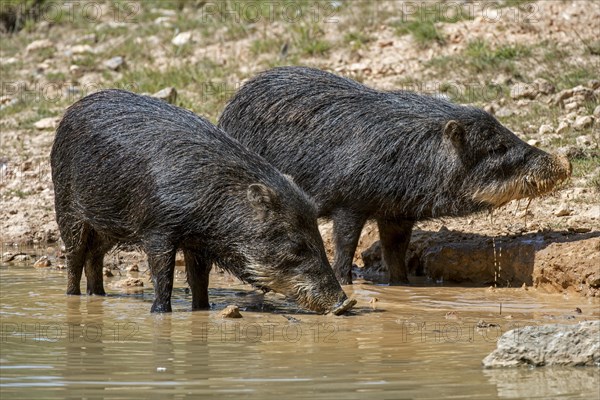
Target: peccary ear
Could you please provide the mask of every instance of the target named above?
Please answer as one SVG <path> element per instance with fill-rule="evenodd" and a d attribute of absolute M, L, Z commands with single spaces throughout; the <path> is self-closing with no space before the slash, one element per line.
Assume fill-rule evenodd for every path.
<path fill-rule="evenodd" d="M 449 120 L 446 124 L 444 128 L 444 136 L 448 137 L 456 147 L 463 143 L 465 133 L 464 128 L 458 121 L 454 120 Z"/>
<path fill-rule="evenodd" d="M 259 183 L 255 183 L 248 186 L 247 195 L 249 201 L 253 208 L 258 212 L 260 216 L 264 217 L 265 213 L 270 210 L 274 209 L 278 201 L 278 197 L 275 191 L 263 184 Z"/>

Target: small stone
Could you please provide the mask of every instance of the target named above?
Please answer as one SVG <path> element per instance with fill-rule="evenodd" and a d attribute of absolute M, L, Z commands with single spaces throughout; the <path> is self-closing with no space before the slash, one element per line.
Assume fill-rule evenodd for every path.
<path fill-rule="evenodd" d="M 59 119 L 60 118 L 54 117 L 47 117 L 49 118 L 44 118 L 38 121 L 34 124 L 34 127 L 39 130 L 51 129 L 55 129 L 58 123 Z"/>
<path fill-rule="evenodd" d="M 77 45 L 73 46 L 70 50 L 71 54 L 77 54 L 94 53 L 94 52 L 93 48 L 89 45 L 85 44 L 81 45 Z"/>
<path fill-rule="evenodd" d="M 545 134 L 552 133 L 553 131 L 553 127 L 550 125 L 541 125 L 538 131 L 539 134 Z"/>
<path fill-rule="evenodd" d="M 129 287 L 143 287 L 144 285 L 143 281 L 141 279 L 137 278 L 132 278 L 130 277 L 116 282 L 115 286 L 124 288 Z"/>
<path fill-rule="evenodd" d="M 594 79 L 587 81 L 587 86 L 593 90 L 600 88 L 600 80 Z"/>
<path fill-rule="evenodd" d="M 169 102 L 167 103 L 173 104 L 176 102 L 177 96 L 177 92 L 175 88 L 173 87 L 167 87 L 153 94 L 152 96 L 163 100 Z"/>
<path fill-rule="evenodd" d="M 83 72 L 81 68 L 79 66 L 75 65 L 71 65 L 69 68 L 69 72 L 75 77 L 79 77 L 81 76 Z"/>
<path fill-rule="evenodd" d="M 559 124 L 556 131 L 558 134 L 562 134 L 567 132 L 569 129 L 569 125 L 567 122 L 563 121 L 559 123 Z"/>
<path fill-rule="evenodd" d="M 220 314 L 222 318 L 242 318 L 242 316 L 240 312 L 239 311 L 239 307 L 234 305 L 229 305 L 231 306 L 227 306 L 224 310 L 222 310 Z"/>
<path fill-rule="evenodd" d="M 569 226 L 568 231 L 576 233 L 587 233 L 591 231 L 591 228 L 587 227 L 570 227 Z"/>
<path fill-rule="evenodd" d="M 139 266 L 136 264 L 132 265 L 128 270 L 128 272 L 139 272 Z"/>
<path fill-rule="evenodd" d="M 572 90 L 574 89 L 566 89 L 562 91 L 555 95 L 554 95 L 552 103 L 555 105 L 559 105 L 565 100 L 573 96 L 574 91 Z"/>
<path fill-rule="evenodd" d="M 581 117 L 577 117 L 573 125 L 574 129 L 579 131 L 591 126 L 593 123 L 593 117 L 589 116 L 579 116 Z"/>
<path fill-rule="evenodd" d="M 538 147 L 541 143 L 541 141 L 536 139 L 531 139 L 526 142 L 531 146 L 536 147 Z"/>
<path fill-rule="evenodd" d="M 445 319 L 450 319 L 454 320 L 459 319 L 458 313 L 454 311 L 449 311 L 451 312 L 447 312 L 445 316 Z"/>
<path fill-rule="evenodd" d="M 103 271 L 103 275 L 106 277 L 113 277 L 114 275 L 110 269 L 108 268 L 104 268 Z"/>
<path fill-rule="evenodd" d="M 30 260 L 31 256 L 26 254 L 21 253 L 14 256 L 12 260 L 13 261 L 21 262 Z"/>
<path fill-rule="evenodd" d="M 117 70 L 124 64 L 124 60 L 122 56 L 117 56 L 105 61 L 104 64 L 105 67 L 111 70 Z"/>
<path fill-rule="evenodd" d="M 522 290 L 527 291 L 528 291 L 528 288 L 525 282 L 524 282 L 521 287 Z"/>
<path fill-rule="evenodd" d="M 572 159 L 580 157 L 585 156 L 585 152 L 581 147 L 573 146 L 562 146 L 564 147 L 560 147 L 555 151 L 560 155 L 562 155 L 568 158 L 568 159 Z"/>
<path fill-rule="evenodd" d="M 51 263 L 47 256 L 43 256 L 35 262 L 33 266 L 36 268 L 43 268 L 51 266 Z"/>
<path fill-rule="evenodd" d="M 554 215 L 558 217 L 568 216 L 572 214 L 572 210 L 567 206 L 568 205 L 562 204 L 555 210 Z"/>
<path fill-rule="evenodd" d="M 380 300 L 376 297 L 372 297 L 371 299 L 370 297 L 369 303 L 372 304 L 373 304 L 379 301 Z"/>
<path fill-rule="evenodd" d="M 556 89 L 555 88 L 550 82 L 544 79 L 540 78 L 534 80 L 534 84 L 539 92 L 546 95 L 554 93 Z"/>
<path fill-rule="evenodd" d="M 576 111 L 581 105 L 579 102 L 575 101 L 571 102 L 570 102 L 564 105 L 565 110 L 568 111 Z"/>
<path fill-rule="evenodd" d="M 187 31 L 189 32 L 184 32 L 180 33 L 177 35 L 172 39 L 172 43 L 176 46 L 182 46 L 188 43 L 192 38 L 192 32 Z"/>
<path fill-rule="evenodd" d="M 54 47 L 54 45 L 50 40 L 46 39 L 42 39 L 40 40 L 36 40 L 28 44 L 26 48 L 26 53 L 43 49 L 50 48 Z"/>
<path fill-rule="evenodd" d="M 506 118 L 515 115 L 515 112 L 512 110 L 505 107 L 502 107 L 496 111 L 495 115 L 500 118 Z"/>
<path fill-rule="evenodd" d="M 516 100 L 519 99 L 535 99 L 539 92 L 535 86 L 536 85 L 532 85 L 524 83 L 515 83 L 511 88 L 510 97 Z"/>
<path fill-rule="evenodd" d="M 585 147 L 591 146 L 592 142 L 592 137 L 589 135 L 581 135 L 583 136 L 578 136 L 576 139 L 576 143 L 578 146 Z"/>
<path fill-rule="evenodd" d="M 498 324 L 493 323 L 489 323 L 483 320 L 479 320 L 476 326 L 478 327 L 476 328 L 484 329 L 489 328 L 498 327 Z"/>
<path fill-rule="evenodd" d="M 597 119 L 600 119 L 600 105 L 596 106 L 596 107 L 593 112 L 593 116 Z"/>

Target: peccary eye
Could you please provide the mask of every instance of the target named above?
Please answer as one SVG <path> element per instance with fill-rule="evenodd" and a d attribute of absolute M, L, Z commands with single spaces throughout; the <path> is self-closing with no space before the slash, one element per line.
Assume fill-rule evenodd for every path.
<path fill-rule="evenodd" d="M 498 147 L 488 153 L 492 156 L 500 156 L 506 153 L 508 149 L 505 144 L 502 144 L 498 146 Z"/>

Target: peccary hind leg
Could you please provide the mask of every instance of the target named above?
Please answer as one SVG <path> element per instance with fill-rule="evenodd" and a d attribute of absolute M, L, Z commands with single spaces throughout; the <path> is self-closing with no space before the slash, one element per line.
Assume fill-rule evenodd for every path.
<path fill-rule="evenodd" d="M 88 237 L 88 254 L 85 266 L 85 272 L 87 283 L 87 295 L 106 295 L 103 285 L 103 264 L 104 256 L 113 245 L 102 240 L 94 230 L 90 230 Z"/>
<path fill-rule="evenodd" d="M 173 287 L 175 264 L 175 259 L 176 249 L 172 246 L 161 243 L 158 245 L 146 245 L 146 251 L 154 285 L 155 299 L 151 308 L 151 312 L 172 312 L 171 303 L 171 295 Z"/>
<path fill-rule="evenodd" d="M 382 250 L 382 257 L 384 262 L 388 269 L 390 276 L 390 284 L 404 284 L 409 283 L 407 269 L 405 260 L 414 222 L 412 221 L 395 221 L 393 220 L 377 219 Z"/>
<path fill-rule="evenodd" d="M 185 250 L 184 254 L 188 284 L 189 284 L 192 294 L 192 310 L 205 310 L 210 308 L 208 296 L 209 273 L 212 267 L 210 260 L 209 260 L 200 253 L 189 250 Z"/>

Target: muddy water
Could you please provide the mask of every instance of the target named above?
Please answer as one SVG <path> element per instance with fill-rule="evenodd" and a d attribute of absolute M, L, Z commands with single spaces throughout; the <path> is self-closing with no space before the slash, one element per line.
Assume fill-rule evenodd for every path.
<path fill-rule="evenodd" d="M 518 289 L 489 290 L 484 288 L 445 287 L 438 286 L 388 287 L 363 282 L 345 289 L 360 302 L 353 314 L 341 317 L 322 316 L 299 312 L 294 306 L 276 295 L 262 295 L 225 274 L 213 273 L 210 292 L 213 311 L 190 312 L 190 295 L 186 293 L 183 275 L 178 275 L 173 303 L 174 313 L 167 315 L 149 315 L 153 289 L 146 287 L 139 293 L 126 293 L 112 284 L 127 275 L 126 271 L 107 280 L 108 297 L 65 297 L 66 272 L 52 268 L 36 269 L 29 263 L 0 264 L 0 320 L 2 327 L 0 347 L 0 398 L 49 399 L 197 398 L 203 395 L 222 398 L 251 397 L 265 399 L 298 398 L 340 399 L 540 398 L 598 398 L 599 368 L 577 369 L 556 368 L 483 370 L 480 362 L 495 346 L 495 340 L 504 331 L 521 325 L 562 322 L 566 323 L 600 318 L 599 301 L 559 295 L 545 295 Z M 218 312 L 229 304 L 238 304 L 244 318 L 223 320 Z M 498 325 L 483 329 L 476 326 L 480 320 Z M 574 310 L 577 306 L 584 312 L 578 315 Z"/>

